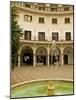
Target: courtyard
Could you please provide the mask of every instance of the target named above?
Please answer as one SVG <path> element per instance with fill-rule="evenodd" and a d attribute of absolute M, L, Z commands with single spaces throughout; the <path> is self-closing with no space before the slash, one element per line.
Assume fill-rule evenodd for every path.
<path fill-rule="evenodd" d="M 21 66 L 20 68 L 16 67 L 14 69 L 11 73 L 11 80 L 12 78 L 11 82 L 12 86 L 13 85 L 24 82 L 35 80 L 50 80 L 48 79 L 53 80 L 73 80 L 73 65 L 69 65 L 59 66 L 57 68 L 55 64 L 54 66 L 50 67 L 52 66 L 47 67 L 49 66 L 34 66 L 36 67 L 30 66 Z"/>
<path fill-rule="evenodd" d="M 73 5 L 57 4 L 46 3 L 26 2 L 14 1 L 12 2 L 11 3 L 11 27 L 12 31 L 11 32 L 12 36 L 11 41 L 12 39 L 11 50 L 12 50 L 11 55 L 11 62 L 12 66 L 11 71 L 11 78 L 10 76 L 11 84 L 11 98 L 24 97 L 44 96 L 62 95 L 73 94 L 74 94 L 74 66 L 73 68 L 74 60 L 74 44 L 73 38 L 74 30 L 74 7 Z"/>

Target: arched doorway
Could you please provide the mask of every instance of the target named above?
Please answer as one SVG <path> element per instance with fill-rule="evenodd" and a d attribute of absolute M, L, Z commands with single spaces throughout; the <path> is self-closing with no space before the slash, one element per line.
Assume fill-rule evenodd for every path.
<path fill-rule="evenodd" d="M 47 52 L 46 48 L 42 47 L 38 47 L 40 48 L 37 48 L 36 53 L 36 64 L 39 65 L 46 65 L 47 63 Z"/>
<path fill-rule="evenodd" d="M 57 61 L 60 65 L 61 61 L 61 52 L 59 48 L 57 47 L 56 46 L 56 50 L 53 51 L 51 48 L 49 58 L 49 62 L 50 66 L 52 63 L 54 65 Z"/>
<path fill-rule="evenodd" d="M 33 51 L 31 47 L 27 46 L 23 48 L 21 54 L 21 65 L 25 65 L 23 66 L 28 65 L 33 65 Z"/>
<path fill-rule="evenodd" d="M 73 48 L 71 47 L 66 47 L 63 52 L 64 56 L 64 64 L 73 64 Z"/>

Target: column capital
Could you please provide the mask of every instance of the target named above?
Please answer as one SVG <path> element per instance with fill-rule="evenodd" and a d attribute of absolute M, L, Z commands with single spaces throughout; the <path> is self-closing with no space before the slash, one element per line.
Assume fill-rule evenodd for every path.
<path fill-rule="evenodd" d="M 50 53 L 50 49 L 48 49 L 47 51 L 48 55 Z"/>
<path fill-rule="evenodd" d="M 33 49 L 33 54 L 37 53 L 36 52 L 36 49 Z"/>
<path fill-rule="evenodd" d="M 34 55 L 37 53 L 33 52 L 33 56 Z"/>
<path fill-rule="evenodd" d="M 61 54 L 63 54 L 63 49 L 61 49 Z"/>
<path fill-rule="evenodd" d="M 35 53 L 32 54 L 35 55 Z"/>
<path fill-rule="evenodd" d="M 18 53 L 20 53 L 22 48 L 20 47 L 18 51 Z"/>

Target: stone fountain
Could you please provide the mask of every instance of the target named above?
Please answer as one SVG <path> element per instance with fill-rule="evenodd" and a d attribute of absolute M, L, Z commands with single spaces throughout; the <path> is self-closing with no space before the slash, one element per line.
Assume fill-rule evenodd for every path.
<path fill-rule="evenodd" d="M 53 40 L 52 45 L 51 60 L 51 69 L 52 67 L 53 55 L 55 56 L 56 64 L 55 68 L 56 67 L 55 69 L 57 69 L 58 65 L 58 56 L 57 58 L 58 53 L 56 48 L 56 44 L 55 40 Z M 49 81 L 48 87 L 48 91 L 47 95 L 50 96 L 54 95 L 55 94 L 54 89 L 55 91 L 55 87 L 52 81 Z M 57 78 L 57 73 L 55 71 L 56 76 Z M 57 81 L 57 83 L 58 83 L 58 82 Z"/>
<path fill-rule="evenodd" d="M 55 93 L 55 86 L 54 86 L 52 81 L 49 81 L 48 90 L 48 96 L 51 96 L 55 94 L 54 91 Z"/>
<path fill-rule="evenodd" d="M 54 54 L 55 58 L 55 66 L 53 66 L 52 62 L 51 65 L 51 67 L 55 67 L 54 68 L 54 70 L 51 69 L 51 71 L 54 71 L 54 74 L 55 76 L 53 80 L 38 80 L 34 81 L 36 80 L 27 82 L 23 83 L 25 82 L 16 85 L 12 87 L 11 92 L 11 98 L 15 98 L 18 97 L 16 98 L 23 97 L 34 97 L 38 96 L 36 97 L 41 96 L 51 96 L 60 95 L 64 95 L 73 94 L 74 92 L 74 86 L 73 81 L 65 80 L 59 80 L 57 76 L 58 75 L 57 71 L 58 65 L 58 55 L 57 57 L 58 53 L 57 48 L 56 49 L 56 44 L 55 39 L 52 43 L 52 55 L 51 59 L 54 60 L 53 57 Z M 36 70 L 35 71 L 36 73 Z"/>

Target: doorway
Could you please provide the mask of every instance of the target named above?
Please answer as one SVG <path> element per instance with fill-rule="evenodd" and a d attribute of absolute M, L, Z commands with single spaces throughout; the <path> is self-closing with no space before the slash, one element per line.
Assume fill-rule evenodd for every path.
<path fill-rule="evenodd" d="M 50 62 L 49 60 L 50 64 L 54 64 L 58 61 L 59 63 L 59 55 L 55 56 L 56 55 L 51 56 L 51 54 L 49 58 Z"/>
<path fill-rule="evenodd" d="M 33 65 L 33 51 L 31 47 L 27 46 L 23 48 L 21 56 L 21 66 L 24 66 Z"/>
<path fill-rule="evenodd" d="M 68 64 L 68 55 L 64 55 L 64 64 Z"/>
<path fill-rule="evenodd" d="M 23 58 L 23 63 L 26 65 L 33 65 L 33 58 L 32 60 L 33 56 L 32 54 L 27 52 L 28 53 L 24 53 Z"/>
<path fill-rule="evenodd" d="M 46 65 L 46 56 L 44 56 L 38 55 L 37 58 L 37 63 L 43 63 L 41 64 Z"/>

